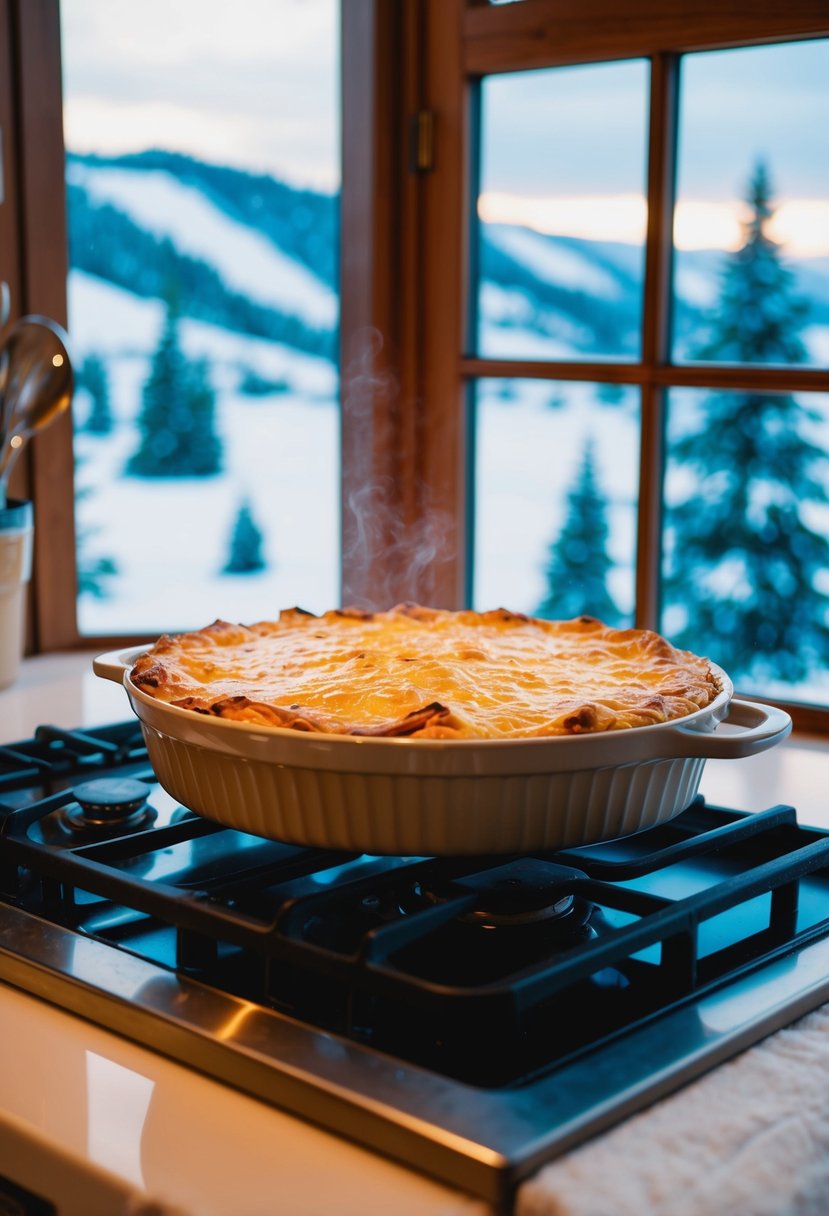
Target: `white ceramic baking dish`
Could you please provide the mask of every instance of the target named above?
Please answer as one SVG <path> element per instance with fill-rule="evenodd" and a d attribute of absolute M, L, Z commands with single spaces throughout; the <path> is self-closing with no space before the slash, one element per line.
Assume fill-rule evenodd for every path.
<path fill-rule="evenodd" d="M 676 722 L 580 736 L 500 740 L 378 738 L 309 733 L 212 718 L 156 701 L 133 684 L 128 673 L 144 646 L 96 657 L 93 670 L 100 676 L 123 684 L 143 731 L 153 769 L 163 787 L 183 805 L 230 828 L 286 842 L 384 855 L 454 855 L 523 852 L 573 847 L 631 834 L 663 822 L 685 809 L 696 795 L 706 758 L 738 758 L 765 750 L 788 736 L 792 719 L 779 709 L 734 698 L 732 682 L 720 668 L 713 668 L 722 690 L 710 705 Z M 740 728 L 714 733 L 722 722 Z"/>

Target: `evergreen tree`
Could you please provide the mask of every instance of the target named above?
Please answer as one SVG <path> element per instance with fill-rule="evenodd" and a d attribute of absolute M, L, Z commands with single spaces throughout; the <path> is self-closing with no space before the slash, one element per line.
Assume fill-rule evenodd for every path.
<path fill-rule="evenodd" d="M 607 502 L 597 481 L 592 441 L 588 440 L 585 445 L 581 464 L 567 497 L 567 506 L 565 520 L 560 534 L 550 545 L 546 573 L 547 593 L 536 614 L 549 619 L 569 619 L 586 613 L 612 625 L 619 623 L 620 613 L 607 587 L 607 576 L 613 564 L 606 550 L 608 537 Z"/>
<path fill-rule="evenodd" d="M 91 353 L 84 361 L 80 370 L 79 380 L 82 387 L 86 389 L 91 401 L 90 408 L 85 424 L 86 432 L 103 436 L 111 433 L 113 426 L 108 376 L 104 362 L 97 354 Z"/>
<path fill-rule="evenodd" d="M 775 363 L 786 364 L 804 362 L 805 352 L 799 333 L 808 311 L 807 303 L 794 296 L 794 276 L 781 260 L 779 248 L 768 236 L 768 225 L 773 213 L 769 177 L 764 164 L 759 162 L 749 183 L 747 197 L 749 216 L 744 225 L 744 243 L 735 253 L 727 258 L 722 268 L 719 297 L 708 325 L 709 335 L 694 353 L 695 359 L 740 363 Z"/>
<path fill-rule="evenodd" d="M 90 596 L 96 599 L 107 599 L 110 595 L 108 585 L 109 581 L 119 573 L 117 563 L 109 556 L 100 556 L 87 558 L 81 549 L 77 556 L 77 596 Z"/>
<path fill-rule="evenodd" d="M 275 379 L 261 375 L 255 368 L 247 368 L 242 373 L 239 383 L 239 392 L 252 397 L 261 397 L 289 392 L 291 386 L 288 380 L 282 376 Z"/>
<path fill-rule="evenodd" d="M 228 557 L 222 572 L 228 574 L 247 574 L 259 572 L 267 567 L 263 554 L 264 537 L 253 516 L 251 508 L 247 501 L 241 501 L 237 512 L 230 539 Z"/>
<path fill-rule="evenodd" d="M 94 548 L 94 539 L 101 528 L 93 526 L 83 526 L 79 521 L 76 528 L 76 557 L 77 591 L 78 596 L 88 596 L 98 599 L 106 599 L 109 595 L 109 582 L 120 572 L 114 557 L 89 551 Z M 76 504 L 80 504 L 92 495 L 93 491 L 92 487 L 79 485 L 78 473 L 84 464 L 80 459 L 76 459 L 76 489 L 75 496 Z"/>
<path fill-rule="evenodd" d="M 790 394 L 714 390 L 702 398 L 691 429 L 679 436 L 672 450 L 677 466 L 694 475 L 694 489 L 668 510 L 669 565 L 665 605 L 683 622 L 672 638 L 680 645 L 713 655 L 736 677 L 803 679 L 829 652 L 829 598 L 816 586 L 818 573 L 829 568 L 829 541 L 809 526 L 808 517 L 814 506 L 828 504 L 825 452 L 808 437 L 820 415 Z M 697 352 L 699 358 L 751 363 L 802 361 L 805 353 L 798 333 L 805 309 L 793 293 L 790 276 L 766 230 L 772 209 L 767 173 L 761 164 L 752 176 L 748 196 L 750 211 L 742 246 L 725 264 L 712 334 Z"/>
<path fill-rule="evenodd" d="M 599 383 L 596 390 L 596 396 L 598 401 L 604 405 L 616 405 L 623 401 L 625 397 L 625 387 L 620 384 L 608 382 L 606 383 Z"/>
<path fill-rule="evenodd" d="M 221 442 L 215 428 L 216 398 L 210 379 L 209 367 L 206 360 L 201 359 L 190 364 L 188 371 L 187 397 L 192 425 L 187 450 L 190 475 L 209 476 L 219 472 L 222 464 Z"/>
<path fill-rule="evenodd" d="M 127 473 L 143 477 L 173 477 L 208 476 L 219 472 L 221 467 L 221 445 L 215 430 L 215 395 L 209 381 L 206 363 L 189 363 L 180 345 L 178 331 L 180 313 L 176 295 L 169 293 L 167 300 L 167 310 L 163 330 L 142 395 L 142 408 L 138 419 L 141 436 L 139 446 L 128 462 Z"/>

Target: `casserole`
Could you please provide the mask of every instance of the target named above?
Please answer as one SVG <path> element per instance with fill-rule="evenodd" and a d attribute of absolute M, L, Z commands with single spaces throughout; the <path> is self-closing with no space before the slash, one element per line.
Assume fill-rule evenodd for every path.
<path fill-rule="evenodd" d="M 208 717 L 154 699 L 131 682 L 130 669 L 147 646 L 100 655 L 93 663 L 95 674 L 123 685 L 132 708 L 141 724 L 151 763 L 162 786 L 183 805 L 230 828 L 289 843 L 385 855 L 463 855 L 537 851 L 575 847 L 630 834 L 664 822 L 685 809 L 696 795 L 706 758 L 738 758 L 760 752 L 787 737 L 792 720 L 780 709 L 734 698 L 732 682 L 721 668 L 711 665 L 720 690 L 710 704 L 678 720 L 622 730 L 569 736 L 511 739 L 416 739 L 311 733 Z M 739 731 L 715 733 L 722 722 L 738 727 Z"/>
<path fill-rule="evenodd" d="M 134 663 L 130 681 L 155 699 L 204 715 L 310 732 L 417 738 L 520 738 L 619 730 L 681 718 L 709 704 L 720 690 L 707 659 L 676 647 L 651 629 L 614 629 L 587 615 L 567 620 L 545 620 L 502 609 L 485 611 L 435 609 L 408 602 L 380 612 L 358 608 L 334 609 L 319 615 L 295 608 L 280 611 L 278 618 L 245 625 L 218 620 L 199 630 L 161 638 Z"/>

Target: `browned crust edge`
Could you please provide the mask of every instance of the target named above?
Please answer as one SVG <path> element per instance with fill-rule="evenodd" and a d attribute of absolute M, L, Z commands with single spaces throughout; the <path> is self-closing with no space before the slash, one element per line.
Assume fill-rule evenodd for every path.
<path fill-rule="evenodd" d="M 464 738 L 467 733 L 450 708 L 436 701 L 409 712 L 399 718 L 373 727 L 333 726 L 307 706 L 277 706 L 243 695 L 213 698 L 190 695 L 170 699 L 172 679 L 164 660 L 165 655 L 183 653 L 203 646 L 206 637 L 219 648 L 255 642 L 260 634 L 297 621 L 343 619 L 366 621 L 395 614 L 421 621 L 443 618 L 446 611 L 405 602 L 382 614 L 355 607 L 332 610 L 319 616 L 297 607 L 280 611 L 278 622 L 262 622 L 250 627 L 219 620 L 195 632 L 176 636 L 162 635 L 150 651 L 138 657 L 130 673 L 133 684 L 148 695 L 177 708 L 219 719 L 290 729 L 294 731 L 382 738 Z M 710 696 L 695 701 L 684 687 L 667 688 L 636 705 L 637 725 L 654 725 L 685 716 L 712 703 L 720 689 L 713 672 L 709 672 Z M 628 722 L 620 725 L 610 703 L 588 702 L 572 705 L 558 721 L 556 731 L 540 732 L 544 738 L 633 728 Z M 474 618 L 476 622 L 523 625 L 529 622 L 558 633 L 569 632 L 581 637 L 609 632 L 599 619 L 587 615 L 568 621 L 548 621 L 501 608 L 483 612 L 467 610 L 453 614 L 461 618 Z M 635 642 L 642 651 L 657 659 L 678 660 L 687 655 L 654 631 L 633 629 L 610 630 L 615 640 Z M 668 698 L 689 701 L 683 716 L 668 711 Z"/>

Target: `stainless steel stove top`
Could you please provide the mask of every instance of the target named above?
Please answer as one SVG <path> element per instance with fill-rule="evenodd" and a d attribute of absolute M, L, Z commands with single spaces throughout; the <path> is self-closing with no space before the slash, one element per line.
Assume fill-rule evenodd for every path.
<path fill-rule="evenodd" d="M 0 751 L 0 979 L 123 1034 L 232 1085 L 506 1207 L 515 1186 L 545 1162 L 829 999 L 829 834 L 798 826 L 793 808 L 777 807 L 753 816 L 697 802 L 670 824 L 627 840 L 550 857 L 473 859 L 365 858 L 296 849 L 217 828 L 176 806 L 155 783 L 133 724 L 82 734 L 50 733 Z"/>

